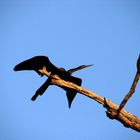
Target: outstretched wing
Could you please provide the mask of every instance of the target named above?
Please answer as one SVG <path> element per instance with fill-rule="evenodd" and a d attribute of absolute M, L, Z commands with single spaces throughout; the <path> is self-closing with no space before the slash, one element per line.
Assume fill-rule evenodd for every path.
<path fill-rule="evenodd" d="M 36 56 L 34 57 L 29 59 L 22 62 L 18 64 L 14 67 L 14 71 L 30 70 L 34 70 L 36 72 L 41 76 L 45 75 L 43 74 L 39 71 L 39 70 L 43 68 L 45 66 L 47 71 L 49 72 L 53 72 L 51 73 L 56 74 L 60 76 L 61 77 L 66 77 L 64 78 L 68 77 L 68 73 L 67 73 L 64 71 L 60 69 L 51 63 L 48 57 L 46 56 Z"/>
<path fill-rule="evenodd" d="M 42 94 L 43 96 L 43 94 L 48 87 L 51 83 L 51 78 L 48 78 L 43 85 L 39 88 L 31 99 L 33 101 L 35 101 L 39 94 L 41 96 Z"/>
<path fill-rule="evenodd" d="M 82 65 L 78 67 L 71 69 L 67 71 L 70 75 L 71 74 L 76 71 L 89 67 L 94 65 L 92 64 L 90 65 Z"/>
<path fill-rule="evenodd" d="M 30 70 L 34 70 L 35 71 L 39 74 L 42 74 L 38 71 L 41 69 L 45 66 L 48 72 L 52 72 L 53 71 L 54 73 L 58 73 L 60 70 L 50 62 L 49 58 L 45 56 L 36 56 L 34 57 L 29 59 L 22 62 L 18 64 L 14 67 L 14 71 Z"/>

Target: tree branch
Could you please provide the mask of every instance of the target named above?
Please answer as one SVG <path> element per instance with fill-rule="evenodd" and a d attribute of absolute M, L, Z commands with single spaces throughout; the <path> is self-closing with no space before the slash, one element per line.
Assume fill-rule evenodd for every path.
<path fill-rule="evenodd" d="M 96 93 L 86 89 L 82 87 L 80 87 L 73 83 L 66 81 L 63 80 L 58 77 L 58 75 L 52 75 L 48 73 L 45 67 L 41 70 L 39 70 L 40 72 L 44 74 L 48 77 L 51 77 L 52 81 L 51 79 L 51 84 L 62 87 L 67 87 L 75 90 L 81 94 L 82 94 L 90 98 L 103 105 L 103 107 L 107 109 L 106 114 L 110 119 L 115 119 L 119 121 L 126 127 L 128 127 L 139 132 L 140 132 L 140 119 L 139 119 L 134 115 L 128 112 L 123 109 L 120 110 L 118 115 L 118 110 L 119 106 L 115 104 L 111 101 L 103 97 L 97 95 Z"/>
<path fill-rule="evenodd" d="M 133 82 L 131 87 L 130 90 L 121 103 L 117 111 L 118 115 L 122 109 L 130 98 L 133 94 L 135 91 L 135 89 L 139 79 L 139 75 L 140 76 L 138 71 L 137 71 Z"/>
<path fill-rule="evenodd" d="M 117 111 L 117 115 L 119 115 L 120 112 L 130 98 L 133 94 L 135 91 L 136 86 L 138 82 L 140 75 L 140 54 L 139 57 L 137 61 L 137 70 L 134 80 L 130 89 L 130 90 L 121 103 Z"/>

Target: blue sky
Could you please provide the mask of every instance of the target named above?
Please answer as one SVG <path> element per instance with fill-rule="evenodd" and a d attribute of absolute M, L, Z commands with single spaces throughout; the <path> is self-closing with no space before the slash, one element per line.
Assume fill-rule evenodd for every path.
<path fill-rule="evenodd" d="M 129 90 L 136 71 L 136 61 L 140 52 L 140 0 L 66 0 L 28 0 L 0 0 L 0 34 L 1 38 L 0 45 L 1 84 L 0 95 L 0 139 L 3 140 L 63 140 L 93 140 L 91 139 L 101 140 L 105 139 L 116 140 L 132 139 L 139 140 L 140 136 L 139 133 L 125 127 L 117 121 L 108 119 L 105 114 L 105 109 L 100 105 L 94 101 L 80 94 L 78 94 L 73 102 L 71 110 L 68 108 L 65 93 L 63 90 L 55 86 L 49 87 L 45 94 L 33 102 L 30 99 L 35 92 L 41 85 L 45 81 L 46 77 L 41 78 L 34 72 L 14 72 L 13 68 L 17 63 L 37 55 L 43 55 L 48 56 L 53 63 L 59 67 L 63 67 L 67 69 L 73 68 L 80 65 L 87 64 L 94 64 L 94 66 L 74 73 L 74 76 L 81 77 L 83 80 L 82 86 L 96 92 L 96 93 L 113 101 L 114 103 L 119 104 Z M 140 117 L 140 84 L 138 84 L 134 95 L 125 107 L 126 110 Z"/>

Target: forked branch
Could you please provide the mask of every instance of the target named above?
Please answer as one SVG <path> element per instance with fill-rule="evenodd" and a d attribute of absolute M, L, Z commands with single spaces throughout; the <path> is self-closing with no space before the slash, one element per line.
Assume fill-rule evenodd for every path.
<path fill-rule="evenodd" d="M 52 80 L 51 81 L 52 84 L 63 87 L 67 87 L 73 89 L 82 94 L 90 98 L 103 105 L 103 107 L 107 109 L 106 113 L 109 118 L 111 119 L 115 119 L 119 121 L 126 127 L 128 127 L 139 132 L 140 132 L 140 119 L 138 118 L 134 115 L 130 113 L 123 109 L 122 109 L 130 97 L 127 96 L 127 100 L 125 99 L 124 98 L 125 102 L 121 108 L 120 110 L 119 108 L 120 107 L 111 101 L 103 97 L 99 96 L 94 92 L 86 89 L 82 87 L 80 87 L 73 83 L 66 81 L 63 80 L 58 77 L 58 75 L 52 75 L 48 73 L 45 67 L 41 70 L 40 71 L 41 73 L 46 75 L 47 77 L 51 77 Z M 139 77 L 139 71 L 138 69 L 135 79 L 137 79 L 137 82 L 135 82 L 135 86 L 132 92 L 134 93 L 136 85 L 138 81 Z M 138 60 L 140 61 L 140 56 Z M 117 110 L 119 109 L 119 111 Z"/>
<path fill-rule="evenodd" d="M 140 74 L 140 55 L 137 61 L 137 70 L 136 75 L 134 79 L 134 81 L 130 89 L 130 90 L 121 103 L 120 106 L 119 106 L 115 104 L 109 100 L 103 97 L 99 96 L 95 93 L 89 90 L 83 88 L 76 85 L 78 83 L 80 83 L 77 85 L 81 85 L 81 79 L 75 77 L 70 77 L 71 74 L 76 71 L 83 68 L 91 66 L 89 65 L 83 65 L 73 69 L 71 69 L 68 71 L 63 70 L 63 68 L 60 69 L 58 68 L 50 62 L 49 58 L 45 56 L 36 56 L 32 58 L 24 61 L 20 63 L 14 67 L 14 71 L 29 70 L 33 70 L 37 72 L 38 74 L 42 76 L 45 75 L 48 77 L 49 77 L 41 87 L 37 90 L 35 94 L 31 99 L 34 101 L 37 97 L 38 95 L 42 95 L 49 85 L 54 84 L 52 85 L 56 85 L 64 89 L 68 89 L 69 90 L 68 88 L 73 89 L 82 94 L 90 98 L 103 105 L 103 107 L 107 109 L 106 113 L 109 118 L 111 119 L 115 119 L 119 121 L 126 127 L 128 127 L 140 132 L 140 119 L 139 119 L 134 115 L 124 110 L 123 108 L 135 91 L 136 86 L 138 82 Z M 75 81 L 76 78 L 76 80 L 76 84 L 72 83 L 67 81 Z M 43 68 L 43 69 L 40 68 L 44 67 Z M 51 72 L 51 74 L 48 73 Z M 62 79 L 60 78 L 61 76 L 62 78 Z M 48 68 L 48 72 L 47 70 Z M 64 73 L 64 77 L 63 75 Z"/>

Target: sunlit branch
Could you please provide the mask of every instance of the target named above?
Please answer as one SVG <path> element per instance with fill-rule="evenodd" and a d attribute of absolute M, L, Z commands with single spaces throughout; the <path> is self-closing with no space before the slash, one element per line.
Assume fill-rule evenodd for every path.
<path fill-rule="evenodd" d="M 46 75 L 47 77 L 51 77 L 52 81 L 51 79 L 51 84 L 52 84 L 63 87 L 67 87 L 73 89 L 82 94 L 90 98 L 103 105 L 103 107 L 107 109 L 106 113 L 109 118 L 111 119 L 115 119 L 119 121 L 126 127 L 128 127 L 139 132 L 140 132 L 140 119 L 139 119 L 134 115 L 128 112 L 123 109 L 120 110 L 119 115 L 117 115 L 117 113 L 119 106 L 115 104 L 111 101 L 103 97 L 97 95 L 96 93 L 86 89 L 82 87 L 80 87 L 73 83 L 66 81 L 63 80 L 58 77 L 58 75 L 52 75 L 47 72 L 46 67 L 43 67 L 43 69 L 39 71 L 41 72 L 41 73 Z"/>

